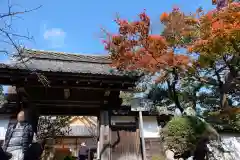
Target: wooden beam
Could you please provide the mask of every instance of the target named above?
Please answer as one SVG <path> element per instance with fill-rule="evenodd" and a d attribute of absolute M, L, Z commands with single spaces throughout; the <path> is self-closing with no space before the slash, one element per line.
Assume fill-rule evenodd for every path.
<path fill-rule="evenodd" d="M 85 90 L 92 90 L 117 91 L 132 91 L 135 85 L 127 84 L 123 86 L 122 87 L 122 83 L 117 83 L 113 84 L 105 82 L 102 82 L 102 84 L 98 83 L 89 83 L 91 84 L 85 83 L 68 83 L 64 84 L 60 82 L 56 82 L 52 81 L 47 85 L 49 86 L 45 86 L 40 82 L 35 79 L 34 80 L 24 81 L 24 79 L 17 79 L 12 82 L 7 82 L 10 80 L 8 79 L 4 79 L 0 78 L 0 83 L 3 85 L 17 85 L 20 87 L 27 87 L 36 88 L 40 87 L 45 88 L 60 88 L 65 89 L 67 88 Z"/>
<path fill-rule="evenodd" d="M 99 100 L 99 101 L 90 100 L 92 101 L 88 100 L 89 101 L 79 101 L 75 100 L 77 101 L 71 100 L 30 100 L 32 101 L 28 101 L 32 103 L 43 104 L 63 104 L 61 105 L 68 104 L 74 104 L 79 105 L 84 104 L 88 105 L 86 104 L 93 105 L 99 105 L 103 103 Z"/>
<path fill-rule="evenodd" d="M 89 103 L 64 103 L 60 104 L 62 103 L 42 103 L 41 101 L 39 102 L 30 102 L 36 106 L 41 107 L 39 108 L 44 107 L 49 107 L 49 109 L 53 108 L 57 108 L 55 107 L 60 108 L 70 107 L 83 108 L 100 108 L 101 104 L 99 102 L 98 104 L 92 103 L 93 104 Z M 11 102 L 11 103 L 6 104 L 6 107 L 15 108 L 13 107 L 18 105 L 15 102 Z"/>
<path fill-rule="evenodd" d="M 72 85 L 51 85 L 50 83 L 50 87 L 46 87 L 49 88 L 63 88 L 61 89 L 68 88 L 76 89 L 85 90 L 101 90 L 116 91 L 133 91 L 134 88 L 132 87 L 124 88 L 120 86 L 111 87 L 105 86 L 106 87 L 102 86 L 103 87 L 97 86 L 99 87 L 95 86 L 91 86 L 91 85 L 88 86 L 84 85 L 86 86 L 74 85 L 76 86 Z M 37 87 L 41 86 L 40 82 L 39 84 L 27 84 L 21 85 L 24 87 Z"/>
<path fill-rule="evenodd" d="M 100 108 L 100 105 L 88 104 L 48 104 L 37 103 L 33 104 L 37 106 L 39 107 L 40 107 L 40 108 L 45 106 L 46 108 L 46 106 L 50 109 L 52 108 L 49 106 L 56 105 L 53 107 L 62 108 L 74 107 L 77 108 Z"/>
<path fill-rule="evenodd" d="M 61 77 L 61 75 L 55 76 L 51 76 L 45 75 L 46 76 L 46 80 L 49 82 L 48 86 L 44 86 L 37 76 L 29 73 L 24 75 L 17 73 L 1 73 L 0 71 L 0 83 L 4 85 L 16 85 L 24 87 L 26 86 L 37 87 L 41 86 L 45 87 L 66 88 L 90 89 L 103 90 L 101 89 L 107 90 L 111 89 L 112 90 L 118 90 L 116 91 L 122 90 L 127 91 L 132 90 L 135 85 L 135 81 L 131 80 L 126 80 L 119 77 L 119 79 L 115 78 L 108 78 L 106 77 L 104 78 L 100 77 L 102 76 L 93 78 L 89 77 L 79 77 L 71 78 L 71 76 L 67 77 L 66 76 L 59 79 L 59 76 Z"/>
<path fill-rule="evenodd" d="M 89 111 L 89 109 L 85 110 L 87 111 L 78 110 L 70 109 L 66 108 L 65 110 L 53 109 L 55 110 L 51 109 L 50 111 L 46 108 L 44 109 L 39 109 L 40 116 L 41 115 L 57 115 L 62 116 L 60 115 L 65 116 L 97 116 L 99 114 L 98 110 L 93 111 Z"/>
<path fill-rule="evenodd" d="M 90 74 L 80 73 L 70 73 L 58 72 L 54 72 L 38 71 L 37 73 L 39 74 L 41 74 L 47 77 L 47 79 L 51 79 L 66 80 L 66 79 L 71 80 L 85 80 L 83 79 L 90 80 L 99 80 L 115 82 L 119 83 L 130 83 L 134 84 L 138 79 L 139 77 L 137 76 L 133 77 L 118 75 L 108 75 L 94 74 L 88 73 Z M 31 71 L 22 69 L 16 69 L 4 68 L 0 68 L 0 77 L 2 78 L 13 79 L 11 80 L 22 78 L 37 78 L 37 75 L 35 74 L 36 72 Z"/>

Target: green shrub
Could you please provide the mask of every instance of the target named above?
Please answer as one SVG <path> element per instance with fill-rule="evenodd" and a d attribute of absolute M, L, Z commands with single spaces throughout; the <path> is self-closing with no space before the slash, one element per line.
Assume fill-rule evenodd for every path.
<path fill-rule="evenodd" d="M 63 159 L 66 160 L 73 160 L 75 159 L 71 156 L 67 156 Z"/>
<path fill-rule="evenodd" d="M 176 157 L 177 156 L 182 155 L 190 151 L 194 151 L 196 147 L 199 140 L 210 133 L 207 133 L 208 130 L 209 132 L 209 128 L 212 129 L 209 124 L 206 123 L 199 119 L 199 118 L 191 116 L 183 116 L 181 117 L 175 117 L 167 123 L 165 127 L 162 130 L 161 136 L 162 138 L 165 149 L 169 149 L 174 151 Z"/>
<path fill-rule="evenodd" d="M 222 130 L 227 130 L 233 132 L 240 132 L 240 115 L 239 113 L 234 111 L 235 108 L 232 108 L 228 110 L 230 111 L 224 111 L 224 109 L 221 113 L 220 111 L 216 112 L 208 112 L 204 113 L 205 120 L 212 124 L 216 129 L 221 131 Z"/>
<path fill-rule="evenodd" d="M 165 160 L 165 157 L 161 156 L 152 156 L 152 159 L 150 160 Z"/>

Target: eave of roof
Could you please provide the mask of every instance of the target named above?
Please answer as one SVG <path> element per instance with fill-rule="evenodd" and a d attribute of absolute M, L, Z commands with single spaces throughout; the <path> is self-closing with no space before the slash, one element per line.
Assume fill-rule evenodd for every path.
<path fill-rule="evenodd" d="M 0 64 L 0 69 L 4 69 L 23 70 L 34 72 L 50 72 L 59 73 L 82 74 L 102 75 L 113 76 L 118 76 L 132 78 L 137 79 L 138 76 L 129 76 L 110 67 L 111 61 L 109 56 L 84 55 L 76 54 L 71 54 L 59 52 L 44 51 L 32 50 L 28 49 L 28 50 L 25 49 L 21 55 L 21 57 L 15 56 L 13 61 L 9 64 Z"/>

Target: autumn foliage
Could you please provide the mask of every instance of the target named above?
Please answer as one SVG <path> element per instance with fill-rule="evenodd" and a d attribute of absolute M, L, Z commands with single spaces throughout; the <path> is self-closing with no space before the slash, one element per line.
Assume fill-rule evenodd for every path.
<path fill-rule="evenodd" d="M 139 14 L 139 19 L 135 21 L 129 21 L 117 18 L 116 21 L 119 30 L 117 34 L 113 34 L 107 33 L 107 37 L 104 41 L 105 49 L 110 53 L 112 61 L 112 66 L 120 70 L 138 70 L 145 73 L 151 73 L 155 75 L 158 73 L 159 77 L 156 82 L 159 86 L 163 86 L 158 94 L 159 98 L 158 101 L 161 106 L 169 106 L 172 104 L 183 113 L 184 109 L 188 106 L 189 101 L 192 101 L 191 107 L 196 110 L 198 104 L 204 107 L 206 106 L 207 111 L 218 111 L 217 117 L 234 117 L 234 120 L 239 118 L 239 109 L 233 109 L 233 105 L 230 101 L 240 93 L 240 3 L 221 0 L 217 0 L 212 2 L 217 5 L 216 9 L 206 12 L 201 7 L 193 14 L 186 14 L 180 11 L 179 7 L 174 7 L 170 13 L 164 12 L 159 16 L 159 21 L 163 24 L 164 28 L 161 34 L 151 34 L 151 21 L 145 11 Z M 209 87 L 213 95 L 200 93 L 200 89 Z M 175 145 L 185 145 L 192 150 L 192 145 L 186 144 L 186 140 Z M 228 125 L 236 126 L 238 119 L 233 123 L 227 120 Z M 180 122 L 177 121 L 173 128 Z M 179 135 L 177 135 L 177 140 L 179 140 Z M 189 127 L 190 123 L 185 126 Z M 182 131 L 180 137 L 182 137 Z"/>
<path fill-rule="evenodd" d="M 154 74 L 159 73 L 158 83 L 167 82 L 169 91 L 177 106 L 179 106 L 176 90 L 176 86 L 180 79 L 185 76 L 189 71 L 194 72 L 199 69 L 210 68 L 219 68 L 219 64 L 222 66 L 221 71 L 227 68 L 230 72 L 231 82 L 229 80 L 229 84 L 232 83 L 234 78 L 237 79 L 239 70 L 239 66 L 240 48 L 240 2 L 225 3 L 223 6 L 205 13 L 202 8 L 198 9 L 195 14 L 186 14 L 180 11 L 179 7 L 174 7 L 170 13 L 164 12 L 160 15 L 159 19 L 165 28 L 161 34 L 151 34 L 151 22 L 149 17 L 145 11 L 139 14 L 139 19 L 135 21 L 129 21 L 118 18 L 114 21 L 117 23 L 119 30 L 117 34 L 113 34 L 107 33 L 107 37 L 104 41 L 105 49 L 110 53 L 112 61 L 112 66 L 120 70 L 140 70 L 140 71 Z M 219 83 L 218 83 L 220 91 L 223 96 L 229 92 L 224 86 L 222 81 L 218 77 Z M 215 1 L 218 5 L 220 5 L 220 1 Z M 216 75 L 219 76 L 221 74 L 216 71 Z M 200 82 L 203 83 L 207 82 L 206 78 L 205 81 Z"/>
<path fill-rule="evenodd" d="M 209 63 L 205 63 L 207 66 L 214 61 L 221 59 L 225 57 L 230 54 L 235 57 L 235 56 L 239 57 L 240 55 L 239 51 L 240 51 L 239 45 L 240 41 L 240 2 L 230 3 L 229 6 L 218 11 L 218 10 L 209 11 L 209 12 L 201 17 L 200 20 L 199 30 L 200 30 L 199 38 L 195 41 L 194 41 L 193 45 L 188 48 L 189 52 L 199 53 L 201 57 L 200 56 L 201 63 L 208 61 Z"/>
<path fill-rule="evenodd" d="M 119 19 L 115 20 L 119 27 L 119 34 L 109 36 L 105 42 L 105 49 L 111 53 L 111 57 L 113 61 L 113 66 L 119 69 L 124 69 L 131 70 L 140 69 L 149 72 L 153 73 L 161 71 L 168 70 L 175 68 L 178 68 L 183 70 L 187 68 L 190 62 L 189 57 L 183 54 L 175 54 L 175 50 L 183 45 L 180 41 L 183 34 L 186 34 L 187 30 L 183 29 L 185 25 L 188 26 L 189 20 L 181 22 L 181 27 L 178 27 L 176 23 L 179 22 L 179 18 L 184 19 L 186 16 L 177 9 L 175 8 L 171 14 L 163 13 L 160 17 L 161 22 L 165 24 L 167 28 L 168 27 L 174 27 L 174 33 L 167 29 L 165 29 L 164 35 L 150 34 L 150 19 L 144 11 L 139 16 L 139 20 L 131 22 L 125 20 Z M 171 36 L 176 33 L 177 31 L 177 36 Z"/>
<path fill-rule="evenodd" d="M 119 69 L 123 69 L 132 70 L 141 68 L 146 71 L 154 72 L 158 72 L 165 69 L 178 68 L 187 69 L 191 61 L 188 55 L 180 53 L 176 54 L 175 50 L 179 48 L 186 48 L 188 52 L 201 53 L 202 57 L 209 58 L 215 58 L 229 50 L 235 50 L 237 55 L 239 55 L 239 46 L 236 45 L 239 43 L 240 36 L 239 32 L 240 28 L 240 11 L 239 2 L 231 3 L 226 7 L 221 10 L 214 10 L 210 11 L 205 14 L 202 10 L 198 10 L 196 14 L 187 16 L 176 7 L 175 7 L 170 14 L 165 12 L 161 14 L 160 19 L 165 28 L 161 35 L 154 35 L 150 33 L 150 19 L 144 11 L 139 16 L 139 20 L 132 22 L 118 18 L 115 21 L 119 27 L 119 31 L 118 34 L 109 34 L 106 40 L 104 41 L 105 45 L 105 49 L 111 53 L 111 57 L 113 61 L 113 65 Z"/>
<path fill-rule="evenodd" d="M 176 7 L 174 7 L 171 13 L 163 13 L 160 17 L 160 21 L 164 26 L 164 30 L 162 34 L 151 34 L 150 29 L 151 25 L 150 20 L 145 11 L 139 14 L 139 20 L 130 22 L 122 19 L 116 19 L 116 22 L 119 27 L 118 34 L 108 34 L 108 38 L 104 41 L 105 45 L 105 49 L 111 53 L 112 66 L 120 70 L 140 70 L 140 71 L 154 74 L 156 73 L 160 73 L 160 77 L 155 82 L 160 83 L 167 82 L 171 98 L 176 104 L 179 109 L 183 111 L 182 107 L 181 107 L 177 96 L 176 89 L 177 84 L 180 79 L 181 75 L 184 75 L 192 63 L 191 57 L 182 51 L 183 53 L 177 52 L 184 47 L 186 50 L 189 42 L 196 37 L 194 30 L 196 30 L 196 25 L 199 21 L 193 16 L 187 16 Z"/>

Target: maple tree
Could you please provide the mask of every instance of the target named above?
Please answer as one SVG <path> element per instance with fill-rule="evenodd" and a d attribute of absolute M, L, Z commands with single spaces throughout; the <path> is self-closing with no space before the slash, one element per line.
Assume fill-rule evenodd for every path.
<path fill-rule="evenodd" d="M 192 24 L 196 23 L 195 19 L 191 16 L 188 16 L 183 13 L 176 7 L 174 7 L 171 13 L 163 13 L 160 17 L 160 21 L 164 24 L 165 28 L 162 35 L 156 35 L 150 33 L 150 19 L 144 11 L 139 16 L 139 20 L 131 22 L 117 18 L 115 21 L 119 27 L 119 34 L 113 34 L 115 35 L 108 34 L 107 38 L 108 39 L 104 40 L 105 45 L 105 49 L 111 52 L 112 66 L 120 70 L 139 70 L 145 72 L 154 74 L 157 73 L 161 73 L 157 81 L 159 83 L 166 82 L 168 87 L 169 94 L 171 99 L 173 99 L 177 107 L 182 111 L 184 111 L 180 104 L 178 99 L 177 92 L 177 84 L 180 80 L 180 76 L 185 73 L 191 62 L 191 60 L 188 55 L 183 54 L 176 52 L 181 48 L 187 47 L 186 42 L 195 36 L 191 36 L 191 32 L 195 29 Z"/>
<path fill-rule="evenodd" d="M 164 27 L 163 31 L 160 35 L 151 34 L 150 30 L 151 26 L 150 19 L 145 12 L 139 14 L 139 20 L 135 21 L 129 21 L 117 18 L 116 22 L 119 27 L 118 34 L 111 34 L 107 33 L 107 37 L 104 42 L 106 50 L 110 53 L 112 61 L 112 66 L 120 70 L 137 71 L 159 76 L 155 83 L 165 84 L 150 92 L 150 97 L 159 103 L 168 105 L 174 102 L 176 107 L 183 111 L 189 101 L 192 101 L 193 108 L 196 109 L 197 104 L 209 106 L 209 111 L 213 111 L 218 107 L 215 102 L 220 102 L 220 109 L 226 108 L 221 112 L 224 118 L 227 115 L 235 115 L 239 113 L 239 109 L 228 109 L 225 107 L 234 107 L 228 102 L 238 95 L 240 88 L 240 42 L 240 3 L 236 1 L 216 0 L 217 8 L 205 13 L 202 8 L 198 9 L 195 14 L 185 14 L 176 7 L 169 13 L 165 12 L 160 15 L 160 20 Z M 212 93 L 204 93 L 199 91 L 204 87 L 210 89 Z M 231 120 L 223 121 L 231 125 L 238 123 L 238 117 L 234 117 L 234 123 L 229 123 Z"/>
<path fill-rule="evenodd" d="M 203 14 L 199 20 L 200 22 L 198 27 L 199 33 L 197 40 L 195 40 L 193 44 L 189 46 L 188 51 L 195 54 L 197 53 L 199 58 L 198 59 L 195 68 L 198 68 L 207 70 L 212 69 L 212 74 L 208 73 L 209 76 L 206 79 L 206 76 L 199 77 L 199 80 L 205 83 L 217 86 L 220 93 L 221 104 L 220 104 L 222 108 L 226 108 L 228 106 L 227 101 L 227 96 L 231 91 L 236 90 L 233 92 L 239 92 L 240 77 L 239 73 L 240 69 L 240 20 L 240 2 L 231 2 L 226 7 L 219 9 L 210 11 L 205 14 Z M 216 77 L 215 79 L 212 77 Z"/>
<path fill-rule="evenodd" d="M 107 39 L 104 41 L 106 50 L 110 52 L 112 61 L 112 66 L 120 70 L 137 70 L 154 74 L 159 73 L 160 75 L 156 82 L 161 83 L 167 83 L 169 98 L 173 100 L 178 108 L 183 111 L 178 98 L 179 83 L 181 79 L 190 76 L 194 76 L 200 83 L 196 87 L 198 91 L 204 84 L 217 86 L 220 93 L 221 107 L 227 106 L 227 94 L 238 91 L 239 85 L 239 42 L 240 38 L 239 29 L 240 20 L 239 9 L 239 2 L 233 2 L 227 1 L 226 3 L 215 10 L 210 11 L 206 13 L 200 8 L 193 14 L 186 15 L 176 7 L 169 13 L 163 12 L 160 17 L 160 21 L 164 26 L 164 31 L 160 35 L 151 34 L 150 31 L 151 24 L 150 19 L 145 12 L 139 14 L 139 20 L 130 22 L 119 18 L 115 20 L 119 28 L 118 34 L 108 34 Z M 190 53 L 195 53 L 186 55 L 185 49 Z M 218 5 L 223 4 L 223 2 L 218 1 Z M 191 58 L 192 54 L 195 59 Z"/>

